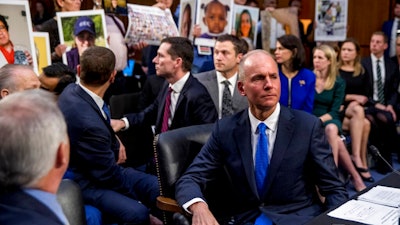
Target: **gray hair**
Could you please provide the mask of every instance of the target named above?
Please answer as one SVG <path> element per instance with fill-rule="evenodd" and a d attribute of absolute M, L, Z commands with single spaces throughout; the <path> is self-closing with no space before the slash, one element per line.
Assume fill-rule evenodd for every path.
<path fill-rule="evenodd" d="M 255 54 L 264 54 L 271 57 L 273 59 L 274 59 L 274 56 L 270 53 L 264 50 L 260 49 L 255 49 L 250 51 L 242 57 L 240 61 L 238 70 L 239 78 L 240 81 L 244 81 L 245 77 L 245 63 L 248 59 L 251 56 Z M 277 64 L 275 60 L 273 60 L 275 63 L 277 67 Z"/>
<path fill-rule="evenodd" d="M 54 165 L 57 156 L 57 152 L 60 144 L 68 142 L 67 129 L 63 115 L 57 106 L 55 96 L 47 91 L 36 89 L 14 93 L 0 101 L 0 139 L 2 143 L 0 145 L 0 190 L 8 190 L 16 188 L 31 187 L 41 178 L 47 174 Z"/>
<path fill-rule="evenodd" d="M 18 73 L 25 70 L 32 70 L 32 67 L 28 65 L 12 64 L 7 64 L 0 68 L 0 90 L 4 89 L 8 89 L 11 92 L 17 91 L 16 90 L 18 86 Z"/>

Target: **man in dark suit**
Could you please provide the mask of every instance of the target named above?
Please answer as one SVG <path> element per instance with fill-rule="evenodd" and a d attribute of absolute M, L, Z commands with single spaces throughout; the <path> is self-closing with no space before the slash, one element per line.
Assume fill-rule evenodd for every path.
<path fill-rule="evenodd" d="M 385 56 L 390 57 L 396 56 L 395 55 L 395 44 L 396 38 L 399 34 L 398 31 L 400 27 L 400 0 L 396 0 L 393 9 L 394 18 L 390 20 L 385 21 L 382 26 L 382 30 L 385 34 L 389 40 L 388 41 L 388 47 L 385 51 Z"/>
<path fill-rule="evenodd" d="M 67 134 L 67 128 L 62 114 L 58 108 L 53 95 L 42 90 L 28 90 L 12 94 L 0 101 L 0 137 L 2 141 L 0 149 L 0 224 L 5 225 L 29 224 L 36 225 L 64 225 L 69 224 L 56 197 L 57 191 L 63 176 L 68 166 L 69 158 L 69 142 Z"/>
<path fill-rule="evenodd" d="M 368 96 L 370 105 L 366 112 L 366 116 L 371 122 L 371 131 L 370 138 L 371 144 L 375 145 L 381 152 L 383 157 L 392 165 L 392 159 L 391 155 L 392 149 L 398 150 L 400 146 L 397 135 L 395 124 L 397 120 L 397 116 L 395 111 L 398 95 L 399 77 L 400 79 L 399 71 L 394 62 L 384 55 L 384 52 L 388 45 L 388 40 L 386 36 L 383 32 L 379 31 L 372 34 L 370 42 L 370 47 L 371 55 L 362 59 L 362 64 L 369 76 L 370 84 L 371 96 Z M 382 160 L 378 159 L 376 167 L 378 172 L 383 173 L 387 173 L 391 171 L 391 168 L 386 165 Z M 380 99 L 379 92 L 379 85 L 382 85 L 383 92 Z M 380 83 L 378 77 L 378 71 L 379 69 Z"/>
<path fill-rule="evenodd" d="M 58 102 L 67 123 L 71 146 L 71 161 L 68 169 L 74 179 L 81 187 L 85 203 L 95 206 L 108 218 L 121 223 L 146 224 L 154 222 L 160 225 L 161 221 L 151 215 L 150 209 L 155 206 L 155 202 L 159 192 L 157 180 L 155 176 L 144 173 L 131 168 L 125 168 L 120 165 L 126 159 L 124 149 L 117 138 L 110 124 L 109 110 L 102 99 L 106 90 L 115 79 L 115 56 L 111 50 L 103 47 L 90 47 L 82 54 L 80 63 L 77 67 L 77 71 L 80 78 L 80 83 L 67 86 L 59 97 Z"/>
<path fill-rule="evenodd" d="M 225 87 L 224 82 L 229 82 L 227 87 L 229 91 L 230 99 L 227 101 L 231 101 L 229 114 L 235 113 L 248 107 L 247 99 L 243 96 L 240 95 L 237 89 L 238 73 L 237 75 L 239 62 L 243 55 L 247 53 L 248 49 L 247 43 L 235 36 L 228 34 L 218 36 L 214 48 L 214 64 L 215 70 L 205 72 L 194 75 L 206 88 L 210 95 L 218 112 L 220 118 L 228 115 L 222 112 L 224 103 L 223 92 Z"/>
<path fill-rule="evenodd" d="M 162 40 L 156 56 L 152 61 L 155 63 L 157 76 L 164 77 L 166 80 L 156 100 L 149 106 L 139 113 L 128 114 L 120 120 L 112 120 L 112 124 L 115 131 L 122 129 L 127 129 L 132 126 L 146 124 L 151 125 L 155 125 L 155 134 L 166 131 L 188 126 L 215 122 L 218 117 L 217 112 L 209 94 L 204 86 L 190 74 L 193 58 L 193 48 L 190 42 L 187 38 L 179 37 L 170 37 Z M 169 108 L 165 106 L 169 100 Z"/>
<path fill-rule="evenodd" d="M 239 66 L 239 81 L 238 86 L 240 93 L 248 98 L 249 108 L 229 117 L 219 120 L 216 124 L 210 138 L 185 173 L 178 181 L 176 185 L 176 197 L 179 204 L 193 214 L 193 224 L 216 224 L 215 218 L 209 210 L 202 193 L 202 189 L 208 180 L 212 179 L 217 169 L 224 167 L 231 179 L 234 196 L 232 196 L 240 207 L 235 213 L 231 212 L 229 224 L 268 224 L 267 221 L 277 224 L 303 224 L 328 208 L 338 205 L 347 199 L 347 193 L 344 184 L 338 179 L 338 171 L 335 165 L 332 154 L 325 136 L 321 121 L 317 118 L 305 112 L 286 108 L 279 104 L 280 92 L 280 82 L 277 64 L 269 53 L 262 50 L 254 50 L 245 55 L 242 59 Z M 316 194 L 316 185 L 321 194 L 325 197 L 325 209 L 320 203 Z M 257 127 L 267 126 L 266 132 L 259 132 Z M 259 172 L 265 172 L 264 176 L 259 176 Z M 264 162 L 264 166 L 260 166 L 260 161 Z M 258 154 L 265 150 L 264 154 Z"/>

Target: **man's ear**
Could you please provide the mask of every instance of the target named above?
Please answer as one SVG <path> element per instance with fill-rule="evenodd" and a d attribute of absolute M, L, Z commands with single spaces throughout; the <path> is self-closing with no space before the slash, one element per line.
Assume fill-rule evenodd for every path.
<path fill-rule="evenodd" d="M 60 7 L 60 11 L 61 9 L 62 8 L 64 7 L 64 1 L 62 0 L 56 0 L 58 7 Z"/>
<path fill-rule="evenodd" d="M 237 85 L 239 93 L 243 96 L 246 96 L 245 89 L 244 85 L 242 81 L 238 81 L 238 87 Z"/>
<path fill-rule="evenodd" d="M 0 92 L 0 99 L 4 98 L 5 97 L 10 94 L 9 90 L 4 88 L 5 89 L 1 89 Z"/>
<path fill-rule="evenodd" d="M 115 70 L 114 70 L 111 75 L 109 81 L 111 82 L 109 83 L 114 83 L 117 71 Z"/>
<path fill-rule="evenodd" d="M 69 143 L 63 142 L 62 141 L 59 145 L 57 152 L 56 160 L 55 165 L 56 168 L 67 168 L 69 163 L 70 153 L 70 147 Z"/>
<path fill-rule="evenodd" d="M 77 66 L 77 73 L 78 77 L 80 77 L 81 69 L 81 67 L 79 63 Z"/>
<path fill-rule="evenodd" d="M 236 59 L 236 63 L 239 64 L 241 59 L 242 59 L 243 55 L 243 53 L 238 53 Z"/>

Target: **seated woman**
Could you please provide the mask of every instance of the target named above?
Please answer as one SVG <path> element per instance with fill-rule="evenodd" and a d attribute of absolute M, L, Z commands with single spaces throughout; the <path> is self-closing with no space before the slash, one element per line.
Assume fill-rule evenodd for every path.
<path fill-rule="evenodd" d="M 345 83 L 343 79 L 338 76 L 336 61 L 336 53 L 333 48 L 327 45 L 321 45 L 315 48 L 313 55 L 314 72 L 316 75 L 316 80 L 314 104 L 313 114 L 319 117 L 324 124 L 325 128 L 325 132 L 329 143 L 331 146 L 336 164 L 341 166 L 350 174 L 352 182 L 356 191 L 360 191 L 366 188 L 360 175 L 357 171 L 352 163 L 350 156 L 344 144 L 339 135 L 342 127 L 341 120 L 339 114 L 339 109 L 343 102 L 345 93 Z"/>
<path fill-rule="evenodd" d="M 367 151 L 368 139 L 370 132 L 370 128 L 371 126 L 369 120 L 365 118 L 364 105 L 368 102 L 369 80 L 361 63 L 360 46 L 356 40 L 352 38 L 349 38 L 340 44 L 340 49 L 338 65 L 340 76 L 344 79 L 346 84 L 344 106 L 342 113 L 344 114 L 343 125 L 343 130 L 349 131 L 351 139 L 351 144 L 352 160 L 357 170 L 360 174 L 363 180 L 369 182 L 375 182 L 369 171 L 367 161 Z"/>

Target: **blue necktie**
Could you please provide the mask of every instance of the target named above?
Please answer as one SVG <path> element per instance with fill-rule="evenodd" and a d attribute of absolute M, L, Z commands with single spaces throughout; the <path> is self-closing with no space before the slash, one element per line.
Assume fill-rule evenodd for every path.
<path fill-rule="evenodd" d="M 257 188 L 260 197 L 260 199 L 262 195 L 265 187 L 265 182 L 267 174 L 269 164 L 268 157 L 268 137 L 266 133 L 267 126 L 263 123 L 260 123 L 258 126 L 259 135 L 258 142 L 256 147 L 255 166 L 255 176 Z M 265 214 L 261 213 L 262 214 L 258 217 L 257 217 L 255 222 L 254 225 L 272 225 L 272 222 Z"/>
<path fill-rule="evenodd" d="M 106 119 L 109 124 L 110 124 L 110 117 L 111 119 L 110 111 L 106 103 L 104 103 L 102 109 L 106 115 Z"/>
<path fill-rule="evenodd" d="M 256 147 L 255 164 L 255 178 L 258 192 L 261 197 L 262 194 L 265 186 L 265 182 L 267 174 L 269 164 L 268 159 L 268 138 L 266 134 L 266 131 L 267 127 L 264 123 L 260 123 L 258 126 L 259 135 L 258 142 Z"/>

